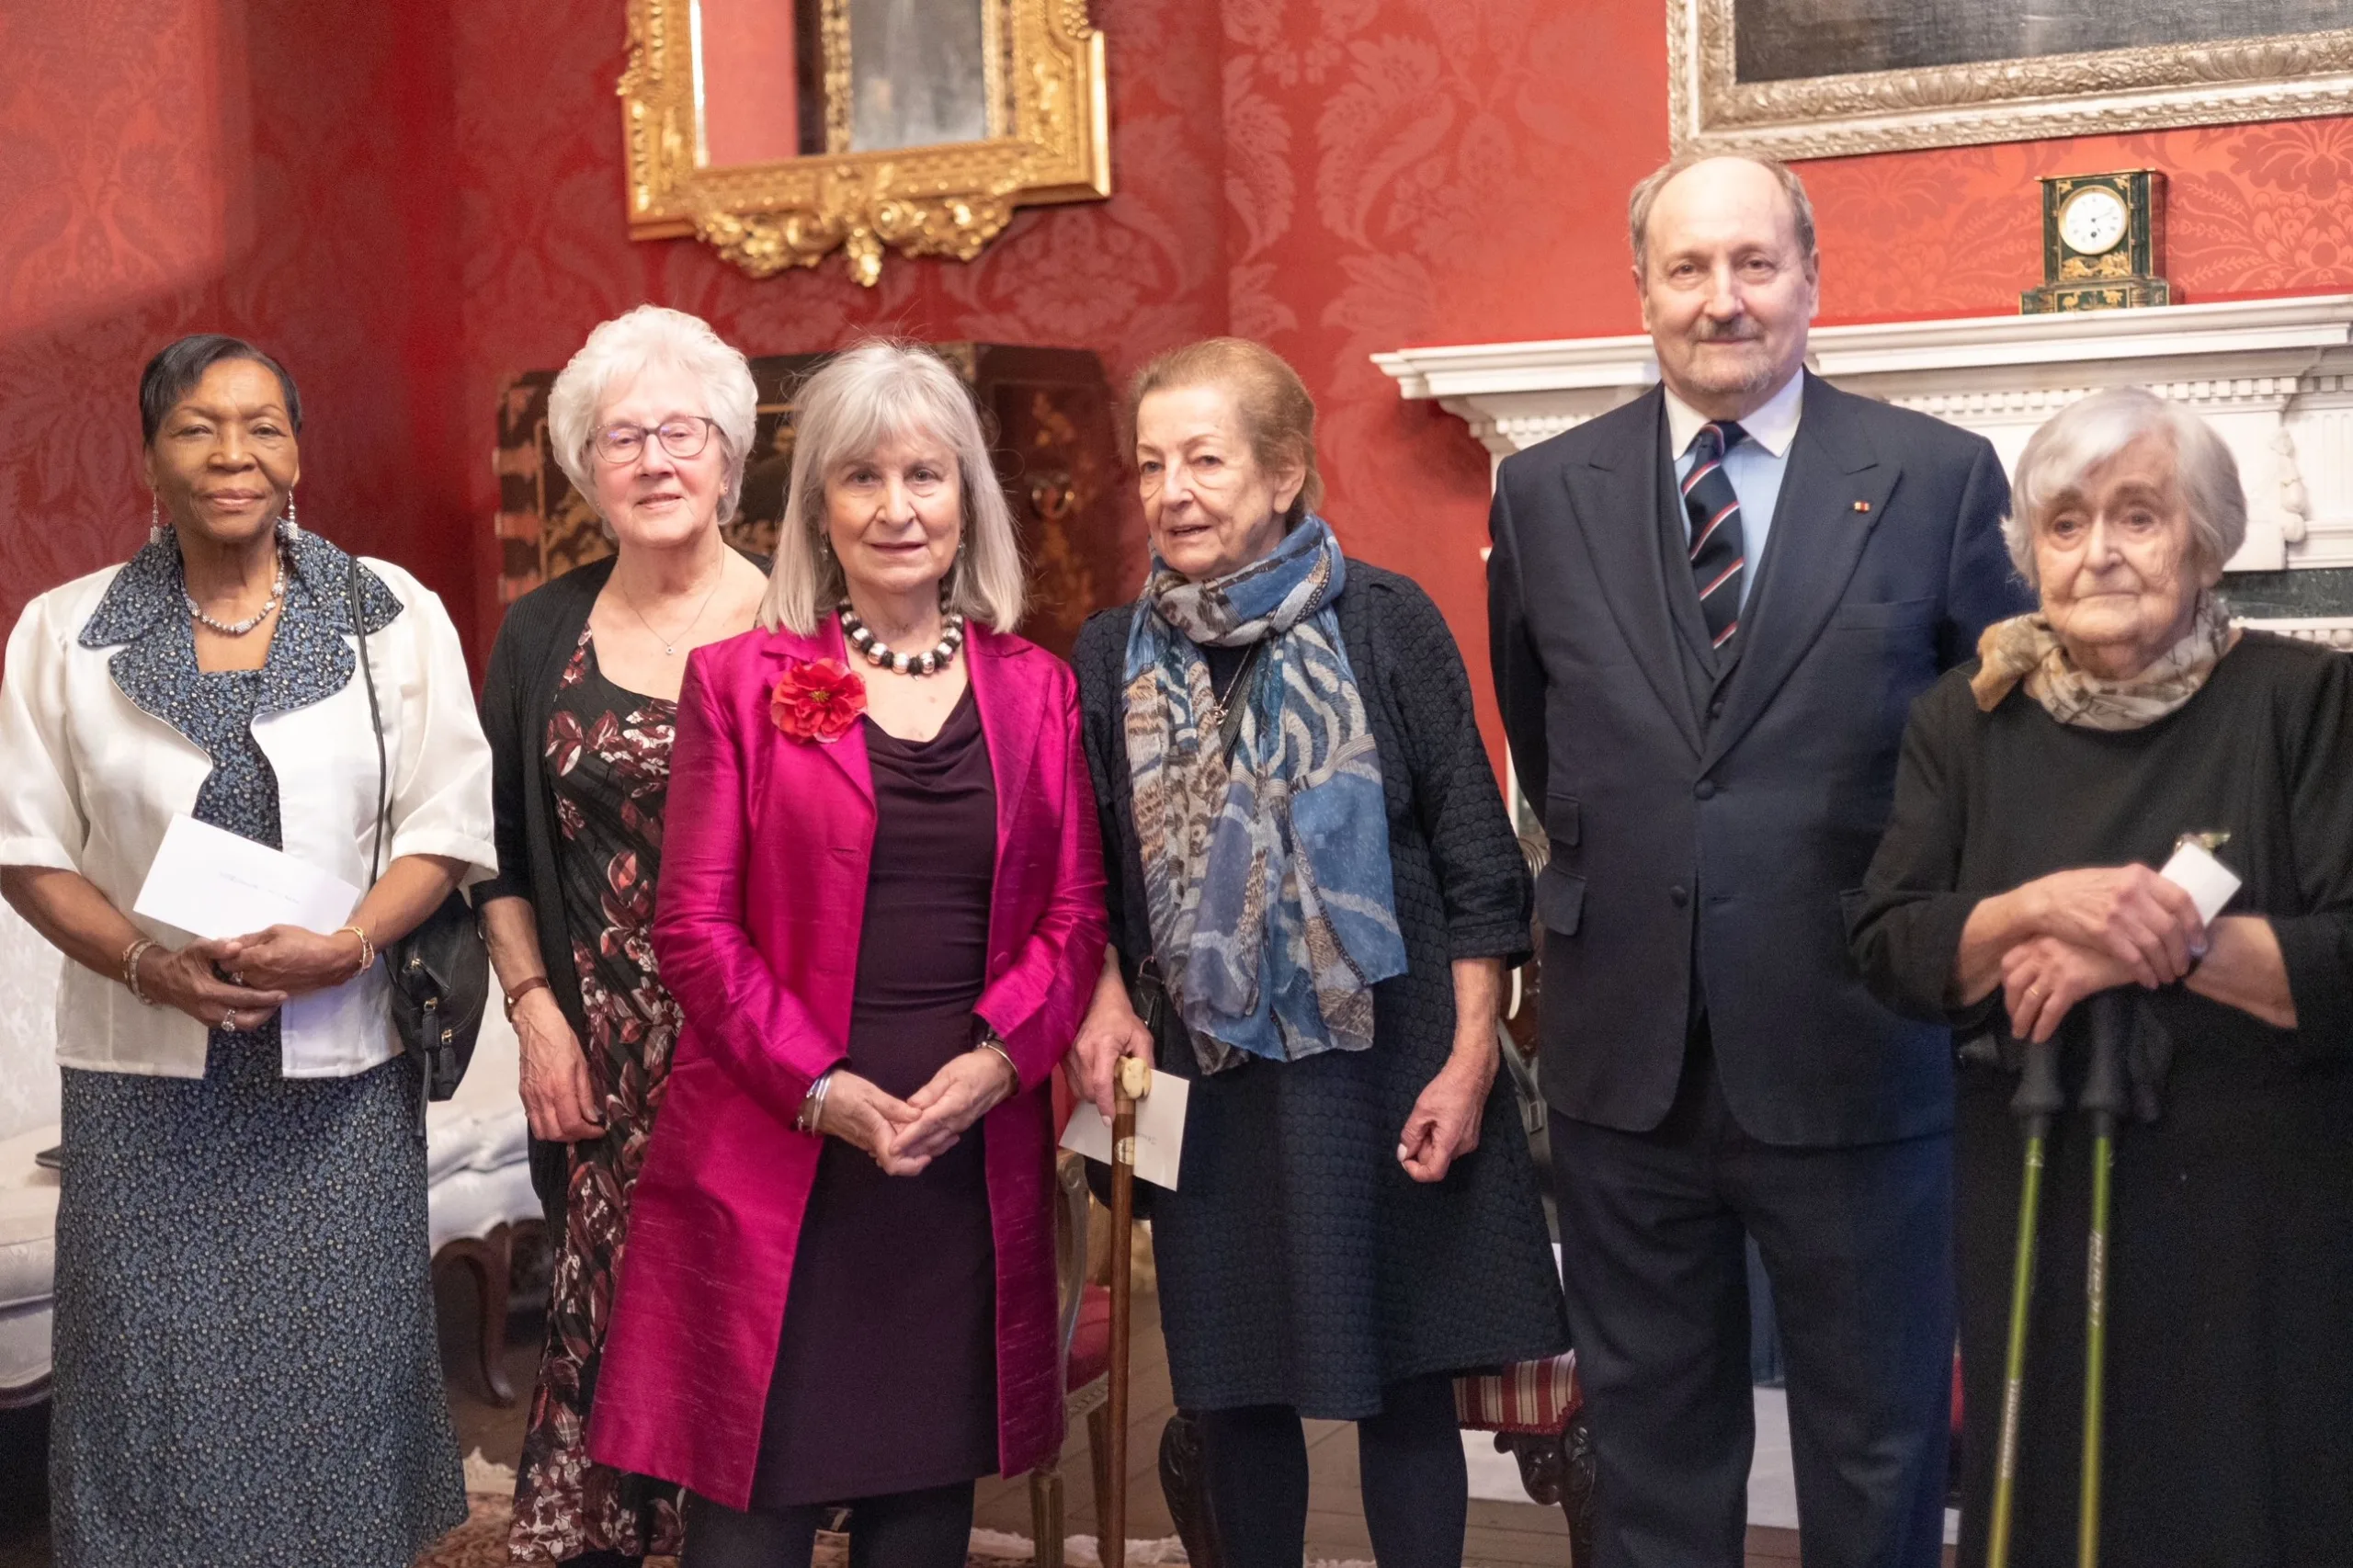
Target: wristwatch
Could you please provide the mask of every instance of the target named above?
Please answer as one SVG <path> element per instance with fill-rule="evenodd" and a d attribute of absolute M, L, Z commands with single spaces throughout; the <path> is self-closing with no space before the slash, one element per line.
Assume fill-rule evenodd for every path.
<path fill-rule="evenodd" d="M 503 1006 L 506 1017 L 511 1024 L 517 1007 L 521 999 L 535 990 L 545 989 L 551 991 L 551 983 L 545 974 L 527 978 L 504 994 Z"/>

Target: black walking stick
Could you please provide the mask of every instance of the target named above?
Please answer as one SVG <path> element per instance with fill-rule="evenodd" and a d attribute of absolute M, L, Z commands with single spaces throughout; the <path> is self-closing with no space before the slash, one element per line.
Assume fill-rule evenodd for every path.
<path fill-rule="evenodd" d="M 2091 1210 L 2086 1277 L 2086 1354 L 2084 1396 L 2084 1429 L 2079 1509 L 2079 1568 L 2097 1568 L 2100 1513 L 2108 1254 L 2114 1134 L 2128 1106 L 2125 1075 L 2131 1000 L 2124 993 L 2111 990 L 2089 999 L 2092 1054 L 2079 1105 L 2088 1113 L 2093 1135 Z"/>
<path fill-rule="evenodd" d="M 2014 1506 L 2023 1386 L 2045 1144 L 2052 1119 L 2064 1106 L 2057 1072 L 2056 1039 L 2041 1042 L 2023 1042 L 2026 1064 L 2010 1108 L 2020 1120 L 2025 1140 L 2024 1164 L 1994 1495 L 1990 1517 L 1987 1568 L 2007 1568 Z"/>

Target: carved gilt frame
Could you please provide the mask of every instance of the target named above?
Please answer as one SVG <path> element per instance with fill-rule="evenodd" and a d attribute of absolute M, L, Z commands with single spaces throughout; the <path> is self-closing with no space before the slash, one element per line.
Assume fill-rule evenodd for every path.
<path fill-rule="evenodd" d="M 2225 42 L 2143 47 L 1919 69 L 1852 74 L 1742 85 L 1736 78 L 1733 48 L 1736 0 L 1667 0 L 1671 133 L 1677 150 L 1756 152 L 1792 159 L 2344 113 L 2353 98 L 2353 28 Z"/>
<path fill-rule="evenodd" d="M 697 236 L 755 278 L 771 276 L 789 267 L 813 267 L 838 248 L 859 284 L 877 282 L 886 244 L 907 256 L 934 255 L 970 260 L 1007 224 L 1017 206 L 1100 199 L 1111 194 L 1104 38 L 1089 23 L 1087 0 L 991 0 L 983 13 L 1009 80 L 993 104 L 1010 106 L 1010 125 L 994 106 L 988 140 L 859 153 L 843 151 L 774 162 L 710 168 L 700 159 L 700 105 L 692 37 L 694 0 L 629 0 L 629 59 L 617 88 L 624 108 L 627 221 L 633 239 Z M 830 79 L 828 146 L 847 147 L 847 2 L 824 0 L 824 70 Z"/>

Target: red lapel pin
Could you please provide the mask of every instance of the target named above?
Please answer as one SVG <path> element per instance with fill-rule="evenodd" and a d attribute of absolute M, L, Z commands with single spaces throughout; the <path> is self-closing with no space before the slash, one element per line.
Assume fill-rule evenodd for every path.
<path fill-rule="evenodd" d="M 1853 510 L 1858 513 L 1869 513 L 1871 509 L 1871 504 L 1866 500 L 1858 500 L 1853 503 Z"/>

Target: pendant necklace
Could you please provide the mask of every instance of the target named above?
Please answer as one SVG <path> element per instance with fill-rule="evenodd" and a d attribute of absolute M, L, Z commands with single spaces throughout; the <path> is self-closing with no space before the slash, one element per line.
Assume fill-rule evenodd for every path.
<path fill-rule="evenodd" d="M 684 641 L 699 625 L 710 602 L 724 581 L 725 570 L 723 560 L 718 577 L 704 597 L 692 619 L 674 638 L 666 638 L 654 627 L 635 604 L 626 586 L 620 585 L 624 603 L 643 628 L 661 645 L 665 657 L 675 657 L 676 653 L 676 642 Z"/>

